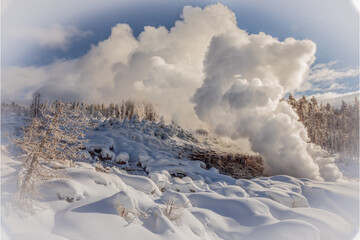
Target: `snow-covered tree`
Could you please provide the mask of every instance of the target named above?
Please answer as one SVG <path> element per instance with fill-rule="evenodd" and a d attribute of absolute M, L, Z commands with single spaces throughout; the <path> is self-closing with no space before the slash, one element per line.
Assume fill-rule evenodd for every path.
<path fill-rule="evenodd" d="M 297 100 L 290 94 L 287 101 L 296 111 L 299 116 L 299 121 L 301 121 L 307 129 L 308 135 L 311 141 L 332 153 L 336 152 L 342 154 L 342 157 L 358 159 L 359 155 L 359 101 L 356 97 L 351 105 L 343 101 L 340 109 L 336 109 L 328 103 L 324 105 L 321 103 L 319 107 L 315 97 L 312 97 L 309 102 L 304 96 L 298 100 Z"/>
<path fill-rule="evenodd" d="M 31 117 L 40 117 L 41 110 L 40 110 L 42 103 L 41 98 L 41 94 L 39 93 L 33 95 L 33 99 L 30 107 L 31 115 Z"/>
<path fill-rule="evenodd" d="M 89 126 L 87 121 L 80 112 L 71 109 L 60 102 L 56 102 L 51 106 L 44 105 L 41 110 L 41 117 L 35 117 L 28 126 L 24 128 L 24 134 L 23 138 L 15 140 L 15 144 L 19 146 L 24 152 L 25 156 L 22 167 L 19 173 L 17 184 L 18 189 L 15 195 L 15 201 L 19 207 L 27 212 L 33 213 L 36 208 L 34 200 L 40 196 L 36 188 L 41 184 L 53 179 L 57 179 L 65 177 L 57 170 L 67 166 L 73 166 L 72 160 L 79 158 L 83 142 L 85 141 L 83 131 Z"/>
<path fill-rule="evenodd" d="M 125 113 L 125 117 L 127 117 L 129 119 L 133 118 L 132 117 L 135 113 L 135 102 L 132 100 L 128 100 L 126 101 L 125 102 L 125 109 L 126 109 Z"/>
<path fill-rule="evenodd" d="M 295 109 L 297 109 L 297 102 L 295 98 L 293 97 L 291 93 L 290 93 L 287 100 L 288 104 L 289 104 Z"/>
<path fill-rule="evenodd" d="M 150 103 L 144 103 L 145 107 L 145 119 L 151 121 L 156 121 L 157 117 L 158 117 L 155 111 L 154 106 Z"/>

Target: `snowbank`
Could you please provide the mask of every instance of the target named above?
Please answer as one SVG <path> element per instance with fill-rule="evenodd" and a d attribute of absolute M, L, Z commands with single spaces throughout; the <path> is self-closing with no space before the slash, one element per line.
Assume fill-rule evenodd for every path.
<path fill-rule="evenodd" d="M 168 138 L 161 139 L 164 130 L 154 123 L 142 122 L 136 124 L 119 122 L 110 128 L 106 124 L 86 134 L 90 141 L 87 146 L 87 151 L 93 151 L 93 157 L 89 152 L 88 159 L 84 162 L 76 162 L 75 167 L 65 169 L 68 179 L 57 181 L 51 181 L 39 188 L 43 198 L 37 201 L 45 208 L 35 216 L 23 216 L 11 207 L 12 197 L 17 188 L 15 180 L 21 164 L 2 149 L 1 181 L 2 197 L 1 207 L 2 217 L 2 230 L 12 239 L 117 239 L 121 238 L 128 239 L 246 239 L 252 240 L 265 239 L 316 239 L 327 240 L 352 239 L 359 230 L 359 179 L 329 183 L 291 177 L 283 175 L 247 179 L 236 179 L 221 174 L 215 169 L 205 170 L 200 161 L 191 161 L 185 158 L 179 158 L 178 152 L 184 142 L 195 144 L 188 135 L 182 138 L 178 137 L 176 128 L 166 130 Z M 177 210 L 169 213 L 169 207 Z"/>

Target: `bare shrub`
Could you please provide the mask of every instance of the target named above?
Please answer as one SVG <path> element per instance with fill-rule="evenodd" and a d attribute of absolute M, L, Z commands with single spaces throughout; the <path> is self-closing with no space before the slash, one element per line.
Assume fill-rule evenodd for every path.
<path fill-rule="evenodd" d="M 116 208 L 116 209 L 121 217 L 123 217 L 126 221 L 131 222 L 132 222 L 137 215 L 137 211 L 134 209 L 132 209 L 126 208 L 120 205 L 119 204 Z"/>
<path fill-rule="evenodd" d="M 125 219 L 126 221 L 131 222 L 137 217 L 142 218 L 148 217 L 148 213 L 142 211 L 136 207 L 131 209 L 130 208 L 126 208 L 121 205 L 117 205 L 116 208 L 117 211 L 119 215 Z"/>
<path fill-rule="evenodd" d="M 181 225 L 182 221 L 183 208 L 185 207 L 185 204 L 180 204 L 176 203 L 175 198 L 174 196 L 170 196 L 168 200 L 164 202 L 165 206 L 162 210 L 165 216 L 171 221 L 177 225 Z"/>
<path fill-rule="evenodd" d="M 95 167 L 95 169 L 97 172 L 108 173 L 110 172 L 110 167 L 106 167 L 104 168 L 100 162 L 96 162 Z"/>

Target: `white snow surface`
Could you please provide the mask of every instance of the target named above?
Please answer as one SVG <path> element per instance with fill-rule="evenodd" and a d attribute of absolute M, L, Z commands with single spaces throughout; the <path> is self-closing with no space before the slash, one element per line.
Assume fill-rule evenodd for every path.
<path fill-rule="evenodd" d="M 313 240 L 320 239 L 325 240 L 354 239 L 359 230 L 359 179 L 348 179 L 336 182 L 322 182 L 282 175 L 256 178 L 250 180 L 236 179 L 221 174 L 215 169 L 206 170 L 201 162 L 178 158 L 177 154 L 183 143 L 197 144 L 196 135 L 189 134 L 176 127 L 171 127 L 148 122 L 130 122 L 106 121 L 96 129 L 86 134 L 90 141 L 87 145 L 87 149 L 101 149 L 99 155 L 105 155 L 110 158 L 99 163 L 110 170 L 106 172 L 96 170 L 96 160 L 89 155 L 86 161 L 76 162 L 75 167 L 65 169 L 68 179 L 59 181 L 53 181 L 39 187 L 43 198 L 38 200 L 44 208 L 35 215 L 24 215 L 12 208 L 11 204 L 16 185 L 16 176 L 22 163 L 2 146 L 1 171 L 1 199 L 2 235 L 4 239 L 60 239 L 107 239 L 207 239 L 240 239 L 255 240 L 260 239 Z M 171 199 L 179 208 L 176 222 L 170 219 L 163 211 Z M 126 219 L 118 212 L 119 207 L 128 212 L 131 219 Z M 127 164 L 117 164 L 124 160 Z"/>

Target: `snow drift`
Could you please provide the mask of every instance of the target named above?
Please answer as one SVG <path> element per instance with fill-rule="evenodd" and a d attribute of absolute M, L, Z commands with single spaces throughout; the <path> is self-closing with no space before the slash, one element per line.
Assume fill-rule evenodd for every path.
<path fill-rule="evenodd" d="M 16 177 L 22 162 L 13 158 L 10 149 L 2 146 L 1 182 L 2 198 L 1 204 L 2 220 L 1 226 L 4 239 L 119 239 L 119 235 L 125 239 L 253 239 L 311 239 L 326 240 L 351 239 L 359 231 L 359 197 L 358 193 L 359 183 L 357 179 L 340 182 L 323 182 L 296 178 L 282 175 L 249 179 L 236 179 L 221 174 L 215 169 L 204 169 L 200 162 L 178 157 L 178 150 L 182 148 L 182 144 L 193 144 L 190 138 L 173 135 L 163 138 L 154 132 L 167 129 L 160 123 L 124 121 L 110 124 L 107 120 L 96 128 L 87 132 L 87 150 L 98 149 L 113 156 L 120 156 L 127 164 L 122 164 L 116 157 L 99 160 L 89 154 L 89 159 L 75 163 L 75 167 L 63 169 L 69 178 L 58 181 L 50 181 L 39 187 L 43 198 L 37 200 L 45 208 L 36 215 L 24 216 L 11 208 L 12 197 L 16 189 Z M 178 213 L 168 214 L 165 210 L 170 199 L 180 205 Z M 185 177 L 176 177 L 180 171 Z"/>

